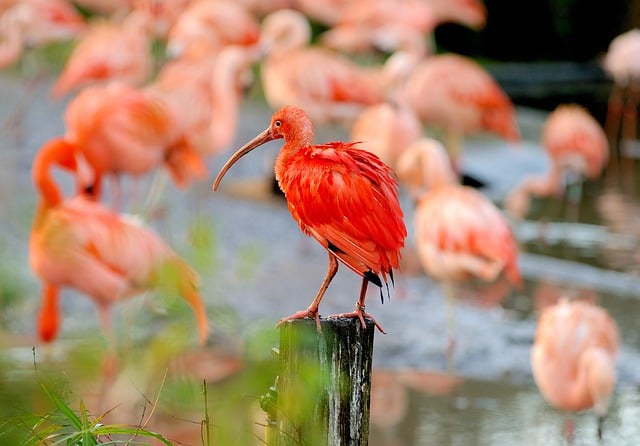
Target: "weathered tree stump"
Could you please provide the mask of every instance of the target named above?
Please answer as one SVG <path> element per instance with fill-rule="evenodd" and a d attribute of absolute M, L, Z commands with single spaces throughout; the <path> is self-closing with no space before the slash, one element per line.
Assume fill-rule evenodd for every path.
<path fill-rule="evenodd" d="M 277 386 L 277 446 L 305 445 L 338 446 L 362 446 L 368 444 L 370 395 L 374 326 L 372 321 L 366 319 L 366 329 L 362 329 L 359 319 L 321 319 L 321 331 L 316 330 L 315 320 L 304 319 L 287 322 L 280 328 L 280 373 Z"/>

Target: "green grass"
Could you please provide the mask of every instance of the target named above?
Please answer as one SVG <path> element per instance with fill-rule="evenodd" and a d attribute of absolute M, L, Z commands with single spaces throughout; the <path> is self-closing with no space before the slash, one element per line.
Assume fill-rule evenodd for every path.
<path fill-rule="evenodd" d="M 24 365 L 19 374 L 12 376 L 7 358 L 3 358 L 0 369 L 0 444 L 29 446 L 42 445 L 49 446 L 122 445 L 159 445 L 186 444 L 181 442 L 173 443 L 172 436 L 186 428 L 198 442 L 188 444 L 192 446 L 231 445 L 255 445 L 266 416 L 259 408 L 259 401 L 273 384 L 276 373 L 276 360 L 268 357 L 257 359 L 245 358 L 244 368 L 238 373 L 217 382 L 210 383 L 185 371 L 161 365 L 167 362 L 165 358 L 153 363 L 153 357 L 162 356 L 155 347 L 144 358 L 140 349 L 123 364 L 117 380 L 130 380 L 136 389 L 141 385 L 136 403 L 132 405 L 128 396 L 122 404 L 117 401 L 101 412 L 93 412 L 89 406 L 96 403 L 96 393 L 109 394 L 115 383 L 106 383 L 101 373 L 100 360 L 94 360 L 92 373 L 86 374 L 74 369 L 74 363 L 82 362 L 80 358 L 70 356 L 67 361 L 56 362 L 46 358 L 36 363 L 35 348 L 33 352 L 34 361 L 30 374 Z M 122 411 L 129 417 L 125 423 L 113 423 L 108 420 L 122 418 Z M 137 369 L 133 374 L 127 375 L 132 367 Z M 89 402 L 81 396 L 84 392 L 88 396 Z"/>
<path fill-rule="evenodd" d="M 118 424 L 109 425 L 100 423 L 105 414 L 93 418 L 88 411 L 81 400 L 77 413 L 58 395 L 49 389 L 45 384 L 41 384 L 42 389 L 55 405 L 55 409 L 42 417 L 40 422 L 36 423 L 25 441 L 24 445 L 40 445 L 44 444 L 52 446 L 58 445 L 75 446 L 95 445 L 102 444 L 107 445 L 126 444 L 130 445 L 145 444 L 144 438 L 153 438 L 168 446 L 173 445 L 165 437 L 158 433 L 152 432 L 141 426 L 130 426 Z"/>

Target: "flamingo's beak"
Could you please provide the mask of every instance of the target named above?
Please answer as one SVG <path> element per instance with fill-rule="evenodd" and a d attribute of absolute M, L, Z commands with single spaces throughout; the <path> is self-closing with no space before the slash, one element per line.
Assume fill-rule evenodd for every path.
<path fill-rule="evenodd" d="M 274 135 L 271 131 L 271 128 L 268 128 L 262 132 L 235 152 L 224 165 L 219 172 L 212 186 L 212 190 L 216 191 L 223 177 L 230 168 L 242 157 L 254 149 L 262 145 L 279 137 Z"/>

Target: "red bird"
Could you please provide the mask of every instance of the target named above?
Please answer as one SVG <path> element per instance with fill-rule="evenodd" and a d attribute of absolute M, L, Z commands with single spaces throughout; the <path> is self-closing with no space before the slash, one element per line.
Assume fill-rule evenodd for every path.
<path fill-rule="evenodd" d="M 355 311 L 334 316 L 358 318 L 364 328 L 364 317 L 371 318 L 379 330 L 384 333 L 380 325 L 365 310 L 366 291 L 369 282 L 381 287 L 383 282 L 393 281 L 393 270 L 399 267 L 400 252 L 407 234 L 398 197 L 397 183 L 390 168 L 370 152 L 355 148 L 356 143 L 332 142 L 316 145 L 312 144 L 314 133 L 312 123 L 308 115 L 300 108 L 288 106 L 274 113 L 268 128 L 238 150 L 221 169 L 213 184 L 214 192 L 230 167 L 243 156 L 262 144 L 277 139 L 284 139 L 284 145 L 277 156 L 275 164 L 275 176 L 287 200 L 289 210 L 304 234 L 312 236 L 327 250 L 329 259 L 327 275 L 309 307 L 280 320 L 279 325 L 285 321 L 313 317 L 319 330 L 320 326 L 318 310 L 320 302 L 338 269 L 338 260 L 362 277 L 362 285 Z"/>

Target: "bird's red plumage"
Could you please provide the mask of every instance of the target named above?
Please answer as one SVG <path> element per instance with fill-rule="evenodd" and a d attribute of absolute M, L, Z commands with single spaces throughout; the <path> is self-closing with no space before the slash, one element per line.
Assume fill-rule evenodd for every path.
<path fill-rule="evenodd" d="M 280 173 L 279 177 L 280 185 L 287 199 L 290 211 L 304 233 L 312 235 L 326 248 L 331 244 L 344 254 L 338 256 L 346 265 L 361 275 L 370 270 L 386 279 L 386 274 L 399 266 L 399 252 L 403 245 L 406 234 L 402 211 L 398 201 L 396 181 L 391 170 L 376 156 L 369 152 L 355 148 L 355 143 L 332 142 L 298 149 L 279 166 Z"/>

